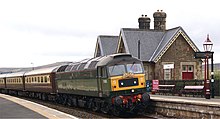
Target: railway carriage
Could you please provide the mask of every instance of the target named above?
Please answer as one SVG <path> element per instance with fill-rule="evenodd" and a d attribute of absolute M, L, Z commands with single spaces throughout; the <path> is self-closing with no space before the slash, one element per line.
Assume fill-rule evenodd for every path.
<path fill-rule="evenodd" d="M 46 68 L 38 69 L 26 72 L 24 75 L 25 90 L 28 95 L 31 95 L 31 97 L 36 97 L 45 99 L 50 94 L 56 94 L 56 89 L 55 78 L 55 74 L 57 67 L 48 67 L 50 68 Z"/>
<path fill-rule="evenodd" d="M 11 73 L 6 75 L 5 78 L 5 83 L 6 81 L 5 86 L 6 92 L 7 90 L 9 94 L 19 95 L 18 94 L 18 92 L 22 92 L 24 89 L 24 73 L 26 72 L 18 72 L 14 73 Z"/>
<path fill-rule="evenodd" d="M 0 74 L 0 92 L 4 89 L 6 88 L 6 82 L 5 84 L 6 80 L 6 75 L 8 74 Z"/>

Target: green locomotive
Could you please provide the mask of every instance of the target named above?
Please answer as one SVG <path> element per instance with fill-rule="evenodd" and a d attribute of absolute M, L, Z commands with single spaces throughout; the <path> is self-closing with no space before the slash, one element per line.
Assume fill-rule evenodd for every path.
<path fill-rule="evenodd" d="M 149 102 L 150 97 L 146 92 L 146 86 L 144 74 L 143 66 L 141 61 L 133 57 L 129 54 L 115 54 L 111 55 L 105 56 L 91 59 L 80 62 L 70 64 L 64 68 L 60 66 L 61 70 L 56 73 L 56 78 L 57 90 L 61 101 L 65 100 L 68 105 L 74 105 L 78 106 L 91 108 L 95 111 L 100 110 L 105 113 L 111 110 L 115 113 L 119 114 L 121 112 L 135 112 L 142 107 L 146 106 Z"/>

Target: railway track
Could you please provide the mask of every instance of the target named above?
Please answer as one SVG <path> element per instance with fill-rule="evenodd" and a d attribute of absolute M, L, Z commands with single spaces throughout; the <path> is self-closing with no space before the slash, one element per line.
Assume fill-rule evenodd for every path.
<path fill-rule="evenodd" d="M 160 115 L 154 114 L 150 114 L 144 112 L 144 111 L 141 113 L 136 114 L 138 115 L 130 114 L 124 114 L 119 116 L 121 117 L 117 117 L 115 116 L 110 114 L 106 114 L 99 112 L 95 112 L 91 110 L 83 108 L 68 106 L 60 104 L 54 103 L 56 102 L 45 101 L 37 99 L 31 98 L 26 97 L 16 96 L 17 97 L 37 103 L 60 111 L 74 116 L 80 118 L 122 118 L 137 118 L 154 119 L 165 119 L 167 118 Z"/>

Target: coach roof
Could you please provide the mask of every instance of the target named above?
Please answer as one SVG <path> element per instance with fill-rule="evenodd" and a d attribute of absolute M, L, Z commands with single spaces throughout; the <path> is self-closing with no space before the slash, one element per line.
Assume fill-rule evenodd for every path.
<path fill-rule="evenodd" d="M 24 74 L 26 76 L 31 75 L 42 74 L 46 74 L 54 72 L 56 72 L 56 70 L 61 66 L 54 66 L 56 67 L 51 67 L 38 69 L 29 71 Z"/>

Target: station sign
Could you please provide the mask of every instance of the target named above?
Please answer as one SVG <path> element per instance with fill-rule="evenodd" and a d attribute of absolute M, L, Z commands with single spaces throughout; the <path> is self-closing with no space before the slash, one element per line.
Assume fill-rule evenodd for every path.
<path fill-rule="evenodd" d="M 163 69 L 174 69 L 174 64 L 164 64 L 163 67 Z"/>
<path fill-rule="evenodd" d="M 197 59 L 206 59 L 207 57 L 210 58 L 212 57 L 214 52 L 195 52 L 194 58 L 195 57 Z"/>

